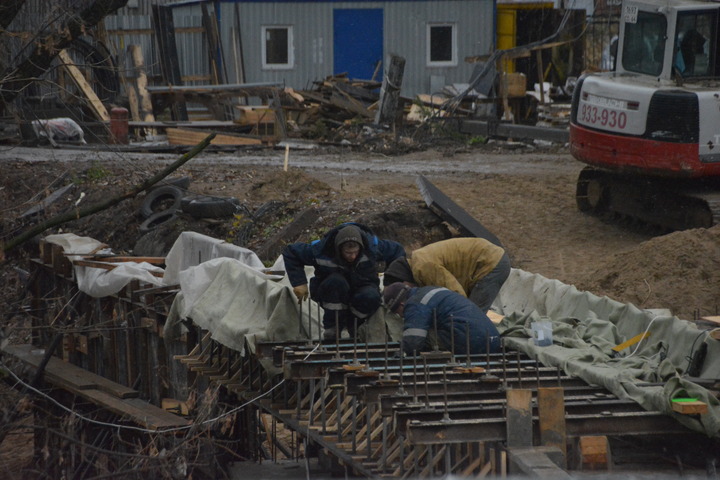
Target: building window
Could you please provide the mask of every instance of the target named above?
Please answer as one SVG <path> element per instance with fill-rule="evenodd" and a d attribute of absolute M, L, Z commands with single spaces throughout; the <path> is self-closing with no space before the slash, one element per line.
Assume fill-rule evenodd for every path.
<path fill-rule="evenodd" d="M 288 69 L 293 68 L 294 61 L 293 54 L 293 34 L 292 27 L 288 26 L 267 26 L 262 28 L 263 41 L 262 42 L 262 48 L 263 68 L 268 69 Z"/>
<path fill-rule="evenodd" d="M 428 24 L 427 37 L 428 41 L 427 50 L 427 62 L 429 66 L 453 66 L 457 65 L 456 36 L 456 29 L 454 24 Z"/>

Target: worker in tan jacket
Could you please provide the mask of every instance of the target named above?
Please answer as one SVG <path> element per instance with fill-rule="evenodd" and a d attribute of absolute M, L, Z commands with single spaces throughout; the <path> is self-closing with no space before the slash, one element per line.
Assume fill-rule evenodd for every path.
<path fill-rule="evenodd" d="M 511 269 L 509 258 L 503 248 L 481 238 L 454 238 L 433 243 L 413 251 L 410 258 L 401 257 L 390 263 L 384 274 L 383 284 L 387 286 L 396 282 L 404 282 L 414 286 L 437 286 L 447 288 L 468 298 L 486 313 L 490 308 L 501 287 L 508 277 Z"/>

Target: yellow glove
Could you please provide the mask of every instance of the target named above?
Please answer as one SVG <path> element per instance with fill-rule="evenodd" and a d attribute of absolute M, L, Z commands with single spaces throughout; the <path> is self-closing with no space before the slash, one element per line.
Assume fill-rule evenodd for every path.
<path fill-rule="evenodd" d="M 304 285 L 300 285 L 293 287 L 293 292 L 298 299 L 298 303 L 301 303 L 302 301 L 307 299 L 309 295 L 308 285 L 306 284 L 302 284 Z"/>

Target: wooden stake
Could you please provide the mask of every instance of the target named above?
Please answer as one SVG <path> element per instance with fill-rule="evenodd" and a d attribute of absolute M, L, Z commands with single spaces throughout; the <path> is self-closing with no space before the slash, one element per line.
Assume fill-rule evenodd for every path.
<path fill-rule="evenodd" d="M 284 171 L 286 172 L 288 171 L 289 155 L 289 145 L 286 145 L 285 149 L 284 166 Z"/>

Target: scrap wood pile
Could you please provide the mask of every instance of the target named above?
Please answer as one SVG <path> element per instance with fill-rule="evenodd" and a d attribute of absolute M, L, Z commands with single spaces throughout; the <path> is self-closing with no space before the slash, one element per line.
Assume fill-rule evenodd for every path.
<path fill-rule="evenodd" d="M 368 147 L 368 142 L 378 144 L 401 143 L 407 145 L 418 143 L 424 135 L 417 135 L 418 128 L 434 118 L 453 116 L 468 116 L 473 113 L 466 100 L 450 108 L 448 102 L 452 97 L 449 92 L 433 95 L 419 95 L 414 98 L 400 97 L 397 115 L 398 120 L 393 131 L 384 130 L 374 123 L 379 104 L 381 83 L 375 81 L 351 79 L 344 73 L 313 82 L 314 89 L 304 90 L 294 90 L 286 87 L 280 96 L 289 136 L 316 140 L 330 143 L 361 144 Z"/>

